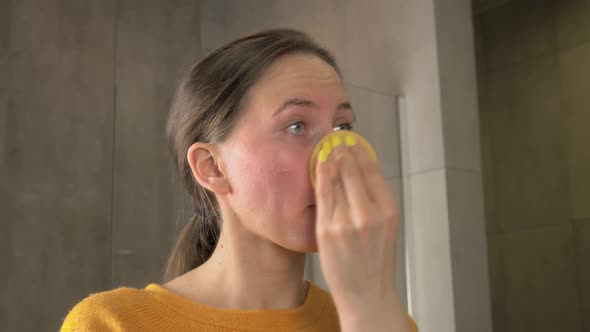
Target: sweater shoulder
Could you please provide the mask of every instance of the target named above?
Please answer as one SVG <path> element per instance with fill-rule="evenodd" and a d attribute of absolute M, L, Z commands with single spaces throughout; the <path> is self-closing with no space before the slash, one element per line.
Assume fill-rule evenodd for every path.
<path fill-rule="evenodd" d="M 319 299 L 323 304 L 324 310 L 322 316 L 324 321 L 328 322 L 329 326 L 334 328 L 334 330 L 340 330 L 338 312 L 330 292 L 312 283 L 313 287 L 315 287 L 320 295 Z M 407 312 L 407 316 L 410 329 L 411 332 L 419 332 L 417 325 L 412 316 Z"/>
<path fill-rule="evenodd" d="M 314 287 L 314 291 L 319 295 L 315 299 L 320 303 L 321 311 L 321 322 L 318 323 L 327 331 L 340 331 L 339 323 L 339 319 L 338 312 L 330 292 L 314 283 L 310 282 L 311 287 Z"/>
<path fill-rule="evenodd" d="M 64 320 L 61 331 L 94 331 L 98 330 L 105 331 L 126 331 L 141 327 L 133 325 L 141 324 L 140 316 L 142 315 L 141 311 L 150 306 L 157 306 L 157 304 L 151 296 L 144 290 L 133 288 L 122 287 L 116 289 L 92 294 L 85 298 L 74 306 L 69 312 Z"/>

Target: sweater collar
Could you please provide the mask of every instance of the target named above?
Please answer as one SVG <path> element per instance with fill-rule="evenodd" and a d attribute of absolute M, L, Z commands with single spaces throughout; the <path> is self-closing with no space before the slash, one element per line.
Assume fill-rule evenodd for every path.
<path fill-rule="evenodd" d="M 145 289 L 169 310 L 174 311 L 188 319 L 197 321 L 201 323 L 227 328 L 242 330 L 280 330 L 286 326 L 297 329 L 301 329 L 314 324 L 319 321 L 326 307 L 331 301 L 331 295 L 307 279 L 308 291 L 304 303 L 300 306 L 289 309 L 271 309 L 249 310 L 222 309 L 195 302 L 170 291 L 158 284 L 149 284 Z"/>

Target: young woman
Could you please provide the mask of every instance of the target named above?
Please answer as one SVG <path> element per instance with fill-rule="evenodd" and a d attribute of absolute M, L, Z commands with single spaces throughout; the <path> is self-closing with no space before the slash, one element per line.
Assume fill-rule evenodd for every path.
<path fill-rule="evenodd" d="M 335 130 L 352 130 L 355 116 L 344 92 L 340 71 L 332 56 L 303 33 L 286 29 L 275 29 L 244 37 L 219 48 L 191 68 L 178 87 L 170 112 L 167 127 L 170 150 L 182 182 L 193 200 L 195 215 L 183 230 L 170 258 L 163 285 L 151 284 L 144 289 L 123 288 L 91 295 L 73 308 L 63 324 L 62 330 L 178 331 L 416 331 L 415 326 L 400 303 L 394 285 L 395 238 L 398 226 L 398 209 L 377 164 L 352 136 L 330 142 L 319 158 L 316 170 L 317 184 L 315 190 L 309 179 L 309 163 L 313 148 L 324 136 Z M 319 251 L 321 266 L 331 294 L 303 279 L 306 252 Z"/>

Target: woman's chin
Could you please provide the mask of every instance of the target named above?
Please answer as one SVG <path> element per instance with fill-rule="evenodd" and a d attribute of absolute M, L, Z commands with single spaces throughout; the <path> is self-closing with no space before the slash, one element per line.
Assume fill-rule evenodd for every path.
<path fill-rule="evenodd" d="M 290 249 L 297 252 L 306 253 L 313 253 L 318 252 L 318 250 L 317 245 L 314 240 L 314 243 L 299 244 L 296 248 L 292 248 Z"/>
<path fill-rule="evenodd" d="M 315 228 L 315 216 L 311 223 L 311 228 L 304 231 L 306 235 L 301 238 L 301 243 L 299 243 L 300 247 L 300 252 L 318 252 L 318 248 L 316 239 Z"/>
<path fill-rule="evenodd" d="M 301 216 L 289 224 L 289 230 L 282 235 L 282 240 L 274 242 L 289 250 L 297 252 L 317 252 L 318 250 L 315 231 L 316 225 L 316 214 L 315 207 L 307 207 Z"/>
<path fill-rule="evenodd" d="M 294 251 L 301 252 L 317 252 L 318 249 L 315 232 L 315 218 L 311 218 L 306 221 L 305 227 L 298 230 L 298 235 L 296 238 L 292 238 L 289 244 L 289 249 Z"/>

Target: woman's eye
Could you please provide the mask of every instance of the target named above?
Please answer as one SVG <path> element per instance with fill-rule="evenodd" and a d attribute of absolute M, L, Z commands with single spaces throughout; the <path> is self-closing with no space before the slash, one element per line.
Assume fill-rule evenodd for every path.
<path fill-rule="evenodd" d="M 334 131 L 343 130 L 352 130 L 352 125 L 349 123 L 343 123 L 345 124 L 341 124 L 335 127 L 334 126 Z"/>
<path fill-rule="evenodd" d="M 305 131 L 305 127 L 303 122 L 297 122 L 288 126 L 288 131 L 293 134 L 298 135 L 300 135 L 304 133 Z"/>

